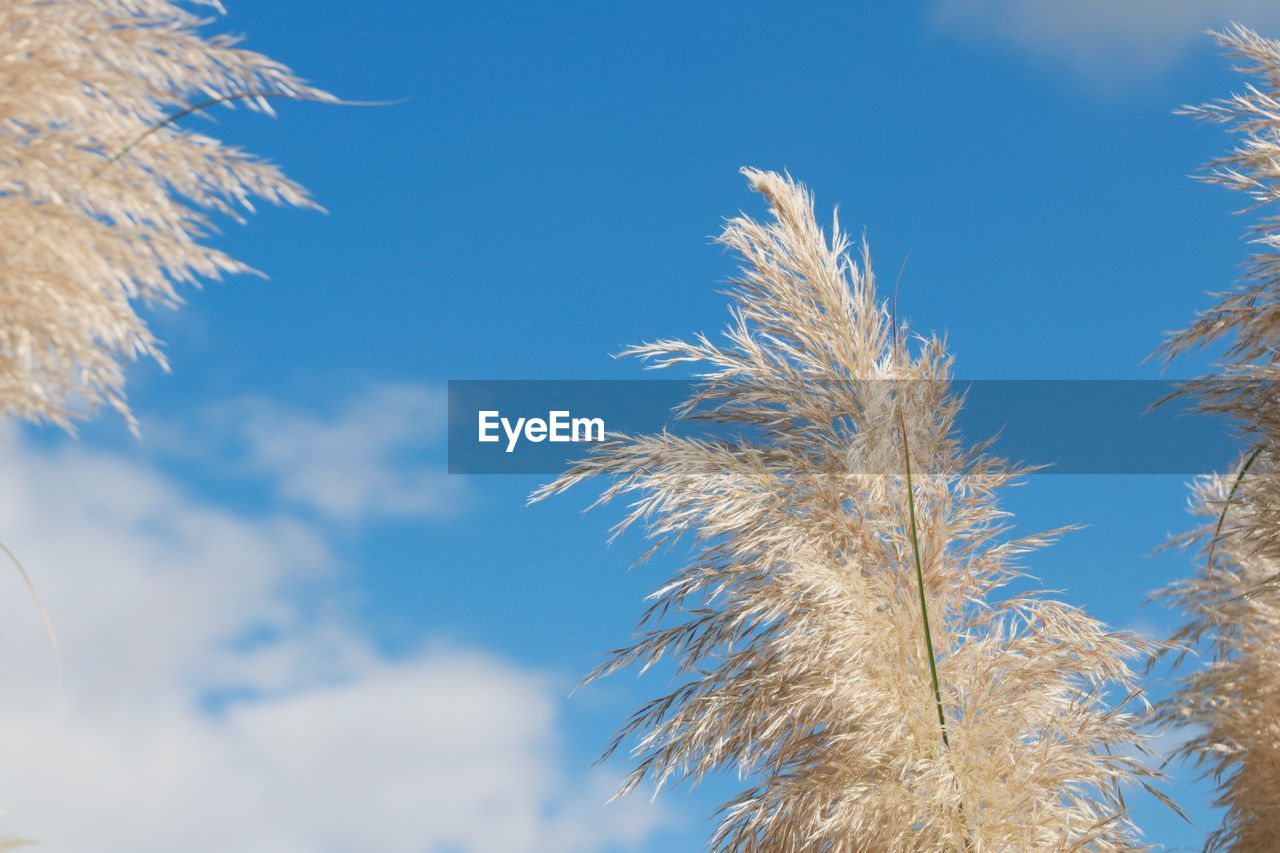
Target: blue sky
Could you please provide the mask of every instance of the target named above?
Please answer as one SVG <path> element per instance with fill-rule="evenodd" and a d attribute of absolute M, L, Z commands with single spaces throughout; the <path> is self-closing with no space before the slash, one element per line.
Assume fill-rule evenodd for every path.
<path fill-rule="evenodd" d="M 50 850 L 82 849 L 49 800 L 56 791 L 85 806 L 84 832 L 120 838 L 120 850 L 169 849 L 164 832 L 191 826 L 263 850 L 697 849 L 732 782 L 599 809 L 622 765 L 588 766 L 622 715 L 662 686 L 625 675 L 567 698 L 572 683 L 625 638 L 661 566 L 625 571 L 644 547 L 635 537 L 604 546 L 610 513 L 580 516 L 586 493 L 525 510 L 535 478 L 445 476 L 443 383 L 456 378 L 626 378 L 638 369 L 609 356 L 631 342 L 719 329 L 733 260 L 708 242 L 726 214 L 760 211 L 736 170 L 743 165 L 789 170 L 867 239 L 885 280 L 911 252 L 898 309 L 917 329 L 948 332 L 960 376 L 982 378 L 1157 378 L 1160 368 L 1142 360 L 1232 278 L 1245 253 L 1237 199 L 1185 176 L 1227 145 L 1221 132 L 1173 115 L 1176 106 L 1225 94 L 1240 83 L 1198 30 L 1231 17 L 1277 33 L 1280 14 L 1256 3 L 1082 3 L 1073 15 L 1045 3 L 956 0 L 919 4 L 436 3 L 229 2 L 226 28 L 343 98 L 404 100 L 386 108 L 284 104 L 275 122 L 241 111 L 217 114 L 217 132 L 283 164 L 330 212 L 263 209 L 245 229 L 230 223 L 216 242 L 271 276 L 206 285 L 178 312 L 153 314 L 174 371 L 139 364 L 129 375 L 142 441 L 106 415 L 73 442 L 48 432 L 12 436 L 4 506 L 13 526 L 5 535 L 41 586 L 62 637 L 66 676 L 61 691 L 19 582 L 10 580 L 7 637 L 26 659 L 4 697 L 14 726 L 61 718 L 63 728 L 0 739 L 20 760 L 0 774 L 7 828 L 42 839 Z M 1171 621 L 1142 598 L 1189 569 L 1178 555 L 1145 556 L 1186 525 L 1180 477 L 1038 477 L 1006 499 L 1024 528 L 1089 525 L 1034 561 L 1031 570 L 1111 624 L 1160 632 Z M 1152 842 L 1196 846 L 1216 821 L 1189 769 L 1176 768 L 1175 793 L 1197 820 L 1194 829 L 1145 799 L 1135 809 Z M 132 838 L 138 802 L 99 796 L 119 784 L 156 795 L 151 839 Z M 289 749 L 289 732 L 318 732 L 333 750 Z M 212 799 L 224 817 L 192 820 Z M 119 681 L 93 680 L 109 663 Z"/>

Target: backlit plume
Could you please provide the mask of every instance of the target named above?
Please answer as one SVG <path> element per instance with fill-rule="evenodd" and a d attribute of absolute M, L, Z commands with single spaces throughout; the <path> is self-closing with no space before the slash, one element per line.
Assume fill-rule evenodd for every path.
<path fill-rule="evenodd" d="M 1200 565 L 1193 576 L 1164 590 L 1161 595 L 1187 618 L 1173 638 L 1201 654 L 1183 660 L 1184 673 L 1171 697 L 1157 707 L 1160 722 L 1185 727 L 1193 736 L 1177 752 L 1204 767 L 1217 783 L 1217 805 L 1226 808 L 1223 823 L 1209 838 L 1207 848 L 1272 852 L 1280 835 L 1280 609 L 1280 403 L 1275 395 L 1280 374 L 1280 232 L 1275 215 L 1262 218 L 1249 233 L 1260 250 L 1251 260 L 1240 289 L 1223 296 L 1188 329 L 1173 334 L 1164 350 L 1170 356 L 1215 342 L 1225 342 L 1225 357 L 1216 372 L 1189 386 L 1206 410 L 1233 417 L 1243 428 L 1248 446 L 1230 473 L 1202 478 L 1194 487 L 1193 509 L 1206 520 L 1184 540 L 1199 546 Z M 1209 165 L 1207 180 L 1249 194 L 1254 208 L 1280 201 L 1280 43 L 1235 26 L 1216 38 L 1256 79 L 1239 94 L 1185 111 L 1201 119 L 1224 124 L 1240 138 L 1231 154 Z"/>
<path fill-rule="evenodd" d="M 1128 705 L 1137 695 L 1126 660 L 1152 650 L 1136 637 L 1111 632 L 1080 610 L 1051 598 L 1008 591 L 1021 559 L 1055 534 L 1009 539 L 996 496 L 1025 470 L 963 444 L 952 425 L 962 403 L 949 387 L 951 363 L 942 339 L 911 337 L 878 295 L 865 248 L 854 257 L 836 222 L 829 237 L 815 220 L 811 194 L 787 176 L 745 169 L 750 184 L 770 204 L 771 221 L 732 218 L 719 240 L 743 259 L 723 342 L 669 340 L 629 349 L 655 367 L 687 362 L 699 373 L 695 396 L 679 415 L 685 423 L 717 423 L 700 438 L 679 431 L 615 437 L 533 497 L 538 500 L 592 477 L 606 478 L 603 496 L 631 501 L 621 528 L 639 524 L 659 548 L 684 535 L 692 559 L 657 589 L 632 644 L 614 653 L 594 676 L 670 660 L 677 670 L 676 687 L 635 712 L 614 743 L 631 748 L 635 764 L 625 791 L 647 779 L 660 785 L 726 770 L 738 773 L 746 789 L 725 807 L 712 846 L 727 850 L 1130 850 L 1137 840 L 1120 793 L 1126 785 L 1152 782 Z"/>
<path fill-rule="evenodd" d="M 250 209 L 254 197 L 277 203 L 312 205 L 306 194 L 274 166 L 208 136 L 178 127 L 177 119 L 218 102 L 269 111 L 268 97 L 330 99 L 267 57 L 236 47 L 234 38 L 201 36 L 198 16 L 166 0 L 7 0 L 0 4 L 0 254 L 0 409 L 6 415 L 67 425 L 84 410 L 104 401 L 125 413 L 123 363 L 142 355 L 161 360 L 157 342 L 137 312 L 138 304 L 178 302 L 175 286 L 246 269 L 242 264 L 198 242 L 211 231 L 210 212 L 234 216 Z"/>

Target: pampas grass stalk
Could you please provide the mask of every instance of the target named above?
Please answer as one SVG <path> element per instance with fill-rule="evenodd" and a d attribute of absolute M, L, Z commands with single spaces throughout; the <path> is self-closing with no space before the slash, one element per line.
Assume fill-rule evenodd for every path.
<path fill-rule="evenodd" d="M 1252 257 L 1239 289 L 1224 295 L 1189 328 L 1172 334 L 1162 350 L 1168 358 L 1221 340 L 1226 351 L 1218 370 L 1186 387 L 1204 410 L 1236 418 L 1250 445 L 1230 472 L 1200 478 L 1193 486 L 1192 509 L 1207 520 L 1180 540 L 1197 548 L 1202 561 L 1195 574 L 1157 594 L 1186 618 L 1171 639 L 1202 654 L 1198 666 L 1182 672 L 1169 699 L 1157 705 L 1157 722 L 1187 728 L 1193 735 L 1174 754 L 1194 760 L 1217 784 L 1216 804 L 1225 810 L 1221 826 L 1208 837 L 1207 849 L 1274 851 L 1280 834 L 1280 544 L 1280 402 L 1274 397 L 1280 372 L 1280 227 L 1275 216 L 1262 218 L 1249 232 L 1260 251 Z M 1203 120 L 1223 124 L 1241 139 L 1232 153 L 1211 163 L 1203 178 L 1250 196 L 1250 211 L 1280 201 L 1280 44 L 1238 25 L 1214 36 L 1255 80 L 1233 96 L 1183 111 Z"/>
<path fill-rule="evenodd" d="M 629 745 L 635 764 L 621 791 L 735 770 L 747 787 L 724 807 L 711 846 L 725 850 L 1130 850 L 1138 841 L 1121 793 L 1128 784 L 1149 786 L 1157 774 L 1142 761 L 1143 739 L 1127 706 L 1140 694 L 1127 661 L 1153 648 L 1134 636 L 1113 632 L 1077 608 L 1046 596 L 1009 591 L 1023 556 L 1051 541 L 1057 532 L 1011 539 L 996 496 L 1027 471 L 961 442 L 953 423 L 962 401 L 950 389 L 951 359 L 939 337 L 909 337 L 879 299 L 865 244 L 855 257 L 837 221 L 828 236 L 816 222 L 811 194 L 787 176 L 748 169 L 743 174 L 769 204 L 772 220 L 730 219 L 719 240 L 743 259 L 723 342 L 662 340 L 627 350 L 657 367 L 688 363 L 698 369 L 696 390 L 677 416 L 720 426 L 717 436 L 615 435 L 530 499 L 540 500 L 594 477 L 606 479 L 599 502 L 625 497 L 631 504 L 616 532 L 643 525 L 656 550 L 685 536 L 692 559 L 655 591 L 633 642 L 612 654 L 590 678 L 671 659 L 678 675 L 676 687 L 637 710 L 609 748 Z"/>

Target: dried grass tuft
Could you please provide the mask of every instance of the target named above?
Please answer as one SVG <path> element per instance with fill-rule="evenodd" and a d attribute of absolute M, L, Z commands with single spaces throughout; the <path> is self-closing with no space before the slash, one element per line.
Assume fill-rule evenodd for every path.
<path fill-rule="evenodd" d="M 1242 422 L 1249 447 L 1230 473 L 1203 477 L 1193 486 L 1192 509 L 1207 520 L 1179 541 L 1197 548 L 1202 563 L 1192 577 L 1156 594 L 1187 619 L 1171 639 L 1201 653 L 1199 664 L 1192 669 L 1182 657 L 1176 662 L 1181 675 L 1169 699 L 1157 705 L 1155 719 L 1162 724 L 1188 727 L 1195 735 L 1174 753 L 1193 760 L 1217 785 L 1216 805 L 1226 809 L 1222 825 L 1208 837 L 1207 849 L 1274 851 L 1280 832 L 1280 604 L 1280 401 L 1275 394 L 1280 374 L 1280 220 L 1271 215 L 1260 218 L 1248 233 L 1260 250 L 1252 257 L 1239 288 L 1224 295 L 1189 328 L 1172 334 L 1161 351 L 1167 358 L 1217 342 L 1224 343 L 1224 359 L 1216 371 L 1185 388 L 1206 411 L 1228 414 Z M 1208 165 L 1203 179 L 1250 195 L 1250 212 L 1280 201 L 1280 44 L 1237 24 L 1214 37 L 1255 81 L 1228 98 L 1183 110 L 1188 115 L 1224 125 L 1240 138 L 1234 151 Z"/>
<path fill-rule="evenodd" d="M 175 118 L 217 103 L 271 112 L 270 98 L 332 99 L 271 59 L 238 47 L 233 37 L 201 35 L 202 19 L 168 0 L 8 0 L 0 5 L 0 213 L 0 270 L 0 414 L 69 426 L 85 409 L 105 402 L 129 416 L 124 394 L 124 364 L 141 356 L 165 363 L 157 341 L 137 312 L 138 304 L 177 304 L 177 286 L 249 270 L 244 265 L 199 241 L 214 230 L 210 211 L 240 218 L 258 200 L 314 207 L 307 194 L 272 165 L 209 136 L 178 128 Z"/>
<path fill-rule="evenodd" d="M 815 221 L 811 194 L 787 176 L 747 169 L 744 174 L 769 203 L 772 219 L 764 224 L 744 215 L 729 220 L 719 240 L 742 258 L 724 342 L 663 340 L 628 350 L 657 368 L 687 362 L 699 370 L 699 389 L 682 414 L 742 428 L 743 437 L 697 439 L 670 434 L 616 436 L 531 498 L 540 500 L 596 476 L 608 480 L 600 500 L 630 500 L 620 531 L 638 524 L 658 546 L 686 535 L 693 559 L 653 593 L 638 633 L 591 677 L 673 660 L 680 685 L 636 711 L 609 750 L 628 745 L 635 762 L 623 793 L 647 779 L 659 785 L 733 769 L 749 786 L 724 807 L 712 846 L 724 850 L 920 850 L 1131 849 L 1138 843 L 1120 789 L 1153 781 L 1129 704 L 1142 699 L 1127 661 L 1154 649 L 1134 636 L 1110 631 L 1076 607 L 1046 597 L 1008 592 L 1022 556 L 1052 541 L 1058 531 L 1011 540 L 995 497 L 1026 470 L 963 445 L 952 426 L 962 400 L 949 389 L 951 364 L 942 339 L 906 336 L 878 297 L 865 244 L 856 256 L 836 222 L 829 238 Z"/>

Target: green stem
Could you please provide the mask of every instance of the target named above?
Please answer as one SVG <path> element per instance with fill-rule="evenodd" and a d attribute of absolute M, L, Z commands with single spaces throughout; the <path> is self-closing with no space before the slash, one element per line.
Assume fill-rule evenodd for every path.
<path fill-rule="evenodd" d="M 949 735 L 942 698 L 930 623 L 916 516 L 914 486 L 911 470 L 910 455 L 904 416 L 899 408 L 898 416 L 903 448 L 909 512 L 911 540 L 925 643 L 942 742 L 946 753 L 950 753 Z M 965 823 L 965 810 L 959 779 L 955 778 L 958 797 L 957 813 L 961 823 Z M 964 849 L 969 852 L 972 848 L 972 840 L 966 827 Z"/>
<path fill-rule="evenodd" d="M 1235 479 L 1223 504 L 1212 539 L 1210 540 L 1206 562 L 1206 569 L 1212 569 L 1216 547 L 1222 536 L 1226 518 L 1232 502 L 1245 476 L 1263 451 L 1264 447 L 1258 446 L 1243 464 Z"/>
<path fill-rule="evenodd" d="M 919 539 L 914 497 L 914 490 L 905 421 L 899 410 L 899 423 L 903 446 L 910 524 L 911 539 L 925 642 L 942 741 L 945 748 L 950 749 L 946 719 L 941 694 L 928 610 Z"/>

